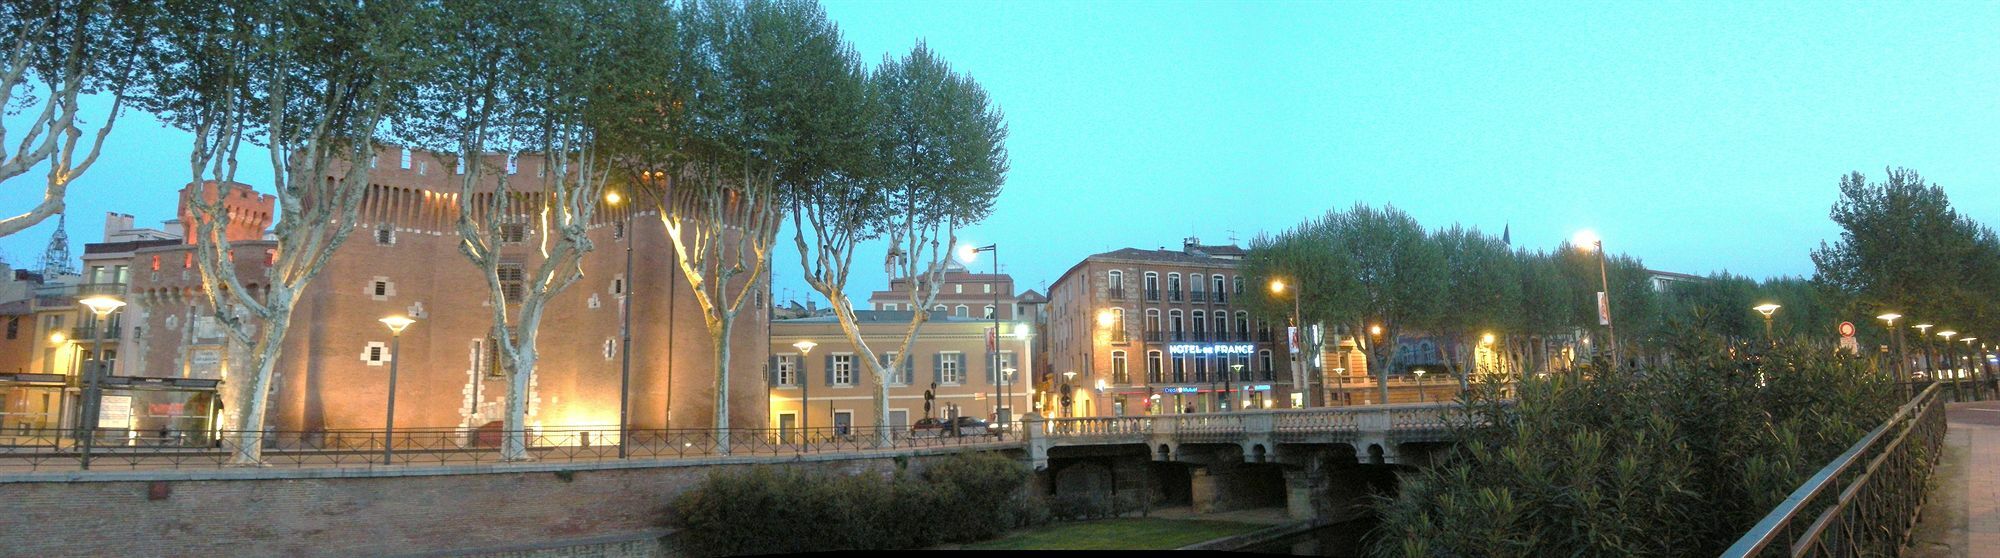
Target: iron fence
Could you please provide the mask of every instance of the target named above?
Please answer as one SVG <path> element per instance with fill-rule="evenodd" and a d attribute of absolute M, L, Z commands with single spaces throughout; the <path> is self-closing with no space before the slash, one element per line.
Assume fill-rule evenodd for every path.
<path fill-rule="evenodd" d="M 1900 553 L 1927 495 L 1931 476 L 1940 455 L 1946 429 L 1943 392 L 1948 391 L 1945 383 L 1927 385 L 1893 415 L 1809 479 L 1722 555 L 1729 558 L 1768 556 L 1894 556 Z"/>
<path fill-rule="evenodd" d="M 536 429 L 518 431 L 472 428 L 397 428 L 392 435 L 377 430 L 267 431 L 261 445 L 262 466 L 294 468 L 380 467 L 386 465 L 476 465 L 508 462 L 501 454 L 501 444 L 509 435 L 521 437 L 529 460 L 543 462 L 577 462 L 634 459 L 648 460 L 740 456 L 782 456 L 966 446 L 1004 446 L 1016 443 L 1016 434 L 1004 428 L 960 435 L 945 431 L 912 431 L 904 427 L 893 428 L 886 442 L 879 443 L 873 426 L 840 426 L 805 429 L 731 428 L 726 438 L 714 429 L 628 429 L 610 426 Z M 218 431 L 171 437 L 108 436 L 100 432 L 90 453 L 92 470 L 206 469 L 230 467 L 240 431 Z M 81 470 L 83 455 L 74 430 L 43 429 L 0 439 L 0 472 Z"/>

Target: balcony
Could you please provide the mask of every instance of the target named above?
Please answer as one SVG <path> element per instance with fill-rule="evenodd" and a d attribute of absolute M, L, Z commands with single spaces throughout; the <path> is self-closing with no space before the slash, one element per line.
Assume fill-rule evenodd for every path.
<path fill-rule="evenodd" d="M 1187 333 L 1184 331 L 1171 331 L 1169 336 L 1171 341 L 1179 342 L 1180 341 L 1187 341 Z"/>
<path fill-rule="evenodd" d="M 1144 332 L 1144 341 L 1149 342 L 1161 342 L 1164 338 L 1164 332 L 1157 330 L 1148 330 Z"/>
<path fill-rule="evenodd" d="M 1207 291 L 1201 291 L 1197 290 L 1189 292 L 1189 300 L 1192 302 L 1207 302 L 1209 299 Z"/>
<path fill-rule="evenodd" d="M 1189 333 L 1189 337 L 1188 341 L 1201 342 L 1208 341 L 1208 334 L 1204 331 L 1197 330 Z"/>
<path fill-rule="evenodd" d="M 1160 300 L 1160 291 L 1157 289 L 1145 289 L 1145 300 L 1151 302 L 1156 302 Z"/>
<path fill-rule="evenodd" d="M 1183 295 L 1181 291 L 1177 290 L 1168 290 L 1169 298 L 1169 302 L 1179 302 L 1183 301 Z"/>
<path fill-rule="evenodd" d="M 87 297 L 101 295 L 116 296 L 120 296 L 124 294 L 126 290 L 126 283 L 89 283 L 77 285 L 77 292 L 79 297 Z"/>
<path fill-rule="evenodd" d="M 1121 287 L 1111 287 L 1107 289 L 1107 298 L 1115 300 L 1122 300 L 1126 298 L 1125 290 Z"/>
<path fill-rule="evenodd" d="M 1228 298 L 1226 293 L 1222 291 L 1216 291 L 1214 294 L 1214 302 L 1220 304 L 1226 303 Z"/>

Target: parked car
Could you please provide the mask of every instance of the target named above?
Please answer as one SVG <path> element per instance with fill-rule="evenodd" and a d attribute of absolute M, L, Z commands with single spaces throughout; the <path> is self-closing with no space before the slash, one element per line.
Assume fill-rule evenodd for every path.
<path fill-rule="evenodd" d="M 985 421 L 968 416 L 961 416 L 956 418 L 955 431 L 952 435 L 963 436 L 983 436 L 988 434 L 989 430 L 989 423 Z"/>
<path fill-rule="evenodd" d="M 933 438 L 948 435 L 948 424 L 944 419 L 932 418 L 925 418 L 916 422 L 912 427 L 910 434 L 912 438 Z"/>

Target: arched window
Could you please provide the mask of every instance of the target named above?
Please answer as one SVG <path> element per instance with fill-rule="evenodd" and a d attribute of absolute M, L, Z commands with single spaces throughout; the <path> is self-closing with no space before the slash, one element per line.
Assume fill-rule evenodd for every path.
<path fill-rule="evenodd" d="M 1250 332 L 1248 316 L 1246 311 L 1237 311 L 1235 315 L 1237 338 L 1240 341 L 1248 341 Z"/>
<path fill-rule="evenodd" d="M 1221 341 L 1227 340 L 1229 317 L 1227 312 L 1223 311 L 1218 311 L 1213 314 L 1214 329 L 1216 340 Z"/>
<path fill-rule="evenodd" d="M 996 307 L 992 305 L 986 305 L 984 308 L 984 319 L 991 319 L 995 318 Z"/>
<path fill-rule="evenodd" d="M 955 316 L 960 317 L 969 317 L 968 310 L 968 306 L 964 305 L 957 305 L 954 310 Z"/>
<path fill-rule="evenodd" d="M 1262 350 L 1258 352 L 1259 362 L 1258 372 L 1266 378 L 1271 377 L 1271 373 L 1273 369 L 1273 356 L 1271 350 Z"/>
<path fill-rule="evenodd" d="M 947 306 L 942 304 L 937 304 L 933 310 L 937 312 L 945 312 L 948 310 Z"/>
<path fill-rule="evenodd" d="M 1112 352 L 1111 359 L 1112 383 L 1121 385 L 1130 383 L 1129 374 L 1127 364 L 1127 353 L 1121 350 Z"/>
<path fill-rule="evenodd" d="M 1179 309 L 1171 309 L 1168 313 L 1168 326 L 1171 333 L 1171 340 L 1175 341 L 1179 341 L 1183 340 L 1184 325 L 1183 320 L 1183 311 Z"/>
<path fill-rule="evenodd" d="M 1126 342 L 1126 327 L 1124 308 L 1110 308 L 1113 319 L 1110 327 L 1111 342 L 1118 343 Z"/>
<path fill-rule="evenodd" d="M 1124 298 L 1123 272 L 1119 270 L 1110 270 L 1107 274 L 1108 297 L 1114 299 L 1120 299 Z"/>
<path fill-rule="evenodd" d="M 1144 273 L 1143 286 L 1145 293 L 1145 299 L 1149 301 L 1158 301 L 1160 296 L 1159 290 L 1160 288 L 1158 272 L 1148 271 Z"/>
<path fill-rule="evenodd" d="M 1184 357 L 1172 359 L 1173 373 L 1173 383 L 1185 383 L 1187 379 L 1186 363 L 1188 359 Z"/>
<path fill-rule="evenodd" d="M 1207 330 L 1207 325 L 1206 312 L 1202 310 L 1193 310 L 1191 314 L 1192 340 L 1199 341 L 1205 341 L 1204 335 Z"/>
<path fill-rule="evenodd" d="M 1147 377 L 1148 383 L 1152 384 L 1165 383 L 1162 356 L 1161 351 L 1148 351 L 1147 356 Z"/>
<path fill-rule="evenodd" d="M 1241 275 L 1232 276 L 1233 287 L 1232 290 L 1235 295 L 1242 295 L 1244 292 L 1244 284 Z"/>
<path fill-rule="evenodd" d="M 1160 341 L 1159 335 L 1162 326 L 1160 313 L 1158 309 L 1149 308 L 1145 310 L 1145 329 L 1147 341 Z"/>
<path fill-rule="evenodd" d="M 1183 298 L 1182 291 L 1181 276 L 1179 273 L 1169 273 L 1167 285 L 1168 300 L 1174 302 L 1180 302 Z"/>

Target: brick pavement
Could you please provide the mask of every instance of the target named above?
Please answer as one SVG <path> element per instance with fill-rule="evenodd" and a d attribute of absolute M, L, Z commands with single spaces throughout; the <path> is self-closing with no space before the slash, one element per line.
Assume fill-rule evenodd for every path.
<path fill-rule="evenodd" d="M 1906 555 L 1921 558 L 1968 557 L 2000 557 L 2000 401 L 1950 404 L 1947 414 L 1949 423 L 1944 455 L 1933 483 L 1933 492 L 1923 511 Z"/>

